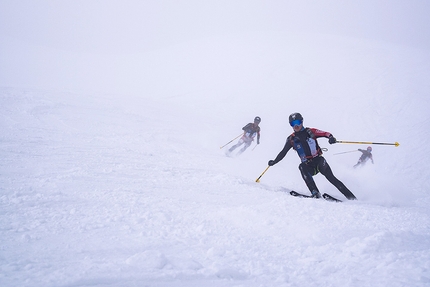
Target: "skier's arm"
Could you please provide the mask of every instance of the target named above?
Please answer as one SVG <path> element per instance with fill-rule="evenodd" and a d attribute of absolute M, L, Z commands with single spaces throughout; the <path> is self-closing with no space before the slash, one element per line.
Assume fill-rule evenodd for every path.
<path fill-rule="evenodd" d="M 314 134 L 316 138 L 324 137 L 329 139 L 329 143 L 332 144 L 336 143 L 336 138 L 329 132 L 328 132 L 313 128 L 311 128 L 312 133 Z"/>
<path fill-rule="evenodd" d="M 313 134 L 318 138 L 320 137 L 324 137 L 328 138 L 333 135 L 329 132 L 324 131 L 314 128 L 310 128 Z"/>
<path fill-rule="evenodd" d="M 268 164 L 269 166 L 273 166 L 274 165 L 283 159 L 287 153 L 291 148 L 292 146 L 290 140 L 290 138 L 288 138 L 284 146 L 284 147 L 274 160 L 270 160 Z"/>
<path fill-rule="evenodd" d="M 242 130 L 245 131 L 251 126 L 249 125 L 253 125 L 250 123 L 249 123 L 243 127 Z"/>

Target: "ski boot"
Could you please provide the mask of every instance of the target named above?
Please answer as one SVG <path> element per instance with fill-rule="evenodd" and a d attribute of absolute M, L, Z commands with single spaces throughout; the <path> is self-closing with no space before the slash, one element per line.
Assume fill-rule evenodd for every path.
<path fill-rule="evenodd" d="M 314 190 L 312 191 L 311 192 L 312 196 L 310 197 L 315 198 L 321 198 L 321 195 L 319 191 L 318 190 Z"/>

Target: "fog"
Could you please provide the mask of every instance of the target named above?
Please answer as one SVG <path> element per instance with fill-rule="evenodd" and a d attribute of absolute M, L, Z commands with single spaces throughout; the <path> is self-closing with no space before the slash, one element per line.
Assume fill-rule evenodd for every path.
<path fill-rule="evenodd" d="M 356 3 L 336 1 L 216 1 L 209 3 L 200 1 L 8 1 L 2 0 L 0 6 L 0 85 L 78 91 L 90 91 L 138 94 L 157 98 L 165 85 L 179 75 L 190 81 L 217 82 L 224 85 L 231 79 L 231 74 L 219 71 L 219 66 L 225 67 L 238 57 L 250 62 L 262 58 L 248 52 L 249 47 L 224 47 L 217 44 L 226 42 L 222 38 L 227 37 L 234 43 L 244 37 L 254 37 L 253 41 L 266 42 L 264 38 L 255 38 L 256 34 L 274 34 L 276 38 L 294 41 L 295 37 L 311 34 L 325 34 L 406 46 L 426 50 L 430 48 L 429 21 L 427 16 L 430 4 L 426 1 L 361 1 Z M 178 54 L 167 55 L 165 59 L 154 61 L 158 54 L 177 46 Z M 188 48 L 197 42 L 210 42 L 211 46 L 203 50 L 192 51 Z M 266 54 L 274 43 L 267 43 Z M 318 51 L 319 47 L 313 44 L 312 49 Z M 253 74 L 262 72 L 253 70 Z M 192 68 L 201 65 L 197 70 Z M 191 52 L 194 58 L 189 58 Z"/>

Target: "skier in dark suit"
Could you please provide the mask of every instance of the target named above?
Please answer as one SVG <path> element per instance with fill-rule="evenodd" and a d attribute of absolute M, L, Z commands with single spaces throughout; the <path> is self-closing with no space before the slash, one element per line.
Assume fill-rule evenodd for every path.
<path fill-rule="evenodd" d="M 294 131 L 287 139 L 284 147 L 274 160 L 270 160 L 268 163 L 269 166 L 273 166 L 284 158 L 288 151 L 292 148 L 297 152 L 301 160 L 299 167 L 302 177 L 310 191 L 313 197 L 320 199 L 321 195 L 314 181 L 313 176 L 319 173 L 323 174 L 327 179 L 331 183 L 348 199 L 352 200 L 356 199 L 355 195 L 339 180 L 334 175 L 329 165 L 322 155 L 322 151 L 318 143 L 317 138 L 323 137 L 328 138 L 330 144 L 336 143 L 336 140 L 332 134 L 315 128 L 305 128 L 303 125 L 303 116 L 299 113 L 294 113 L 289 116 L 289 122 Z"/>
<path fill-rule="evenodd" d="M 374 164 L 372 152 L 372 148 L 370 145 L 366 150 L 358 149 L 358 151 L 362 152 L 362 154 L 359 159 L 357 163 L 357 164 L 354 165 L 354 168 L 360 165 L 364 165 L 369 159 L 371 160 L 372 164 Z"/>
<path fill-rule="evenodd" d="M 257 137 L 257 144 L 261 143 L 260 142 L 260 130 L 259 123 L 261 122 L 261 118 L 258 116 L 256 116 L 253 123 L 249 123 L 242 128 L 244 132 L 243 136 L 240 138 L 237 144 L 232 146 L 228 151 L 228 155 L 232 152 L 237 148 L 244 144 L 244 145 L 240 150 L 238 154 L 240 154 L 244 152 L 251 144 L 253 142 L 255 137 Z"/>

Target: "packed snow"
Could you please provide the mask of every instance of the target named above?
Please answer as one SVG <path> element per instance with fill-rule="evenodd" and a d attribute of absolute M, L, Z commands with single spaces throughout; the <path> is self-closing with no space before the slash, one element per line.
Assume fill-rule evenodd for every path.
<path fill-rule="evenodd" d="M 383 42 L 321 34 L 291 34 L 261 31 L 208 37 L 187 41 L 142 53 L 99 55 L 73 53 L 42 47 L 38 58 L 27 66 L 44 62 L 44 56 L 60 61 L 52 72 L 54 85 L 44 89 L 0 84 L 0 285 L 37 287 L 118 286 L 176 287 L 183 286 L 248 286 L 419 287 L 430 286 L 430 176 L 427 127 L 430 123 L 428 93 L 430 89 L 430 51 Z M 276 158 L 291 130 L 287 117 L 294 112 L 302 113 L 305 125 L 331 132 L 338 140 L 386 143 L 401 145 L 372 145 L 375 163 L 353 168 L 361 154 L 358 150 L 370 144 L 329 144 L 326 138 L 319 139 L 320 146 L 328 150 L 324 154 L 334 173 L 357 197 L 358 201 L 349 201 L 320 174 L 314 177 L 319 189 L 344 201 L 340 203 L 291 197 L 290 189 L 309 194 L 298 169 L 299 159 L 293 150 L 278 164 L 266 170 L 268 160 Z M 242 133 L 241 128 L 256 116 L 261 116 L 261 145 L 253 145 L 241 155 L 225 156 L 225 150 L 236 142 L 227 143 Z M 71 91 L 74 83 L 83 91 Z"/>

